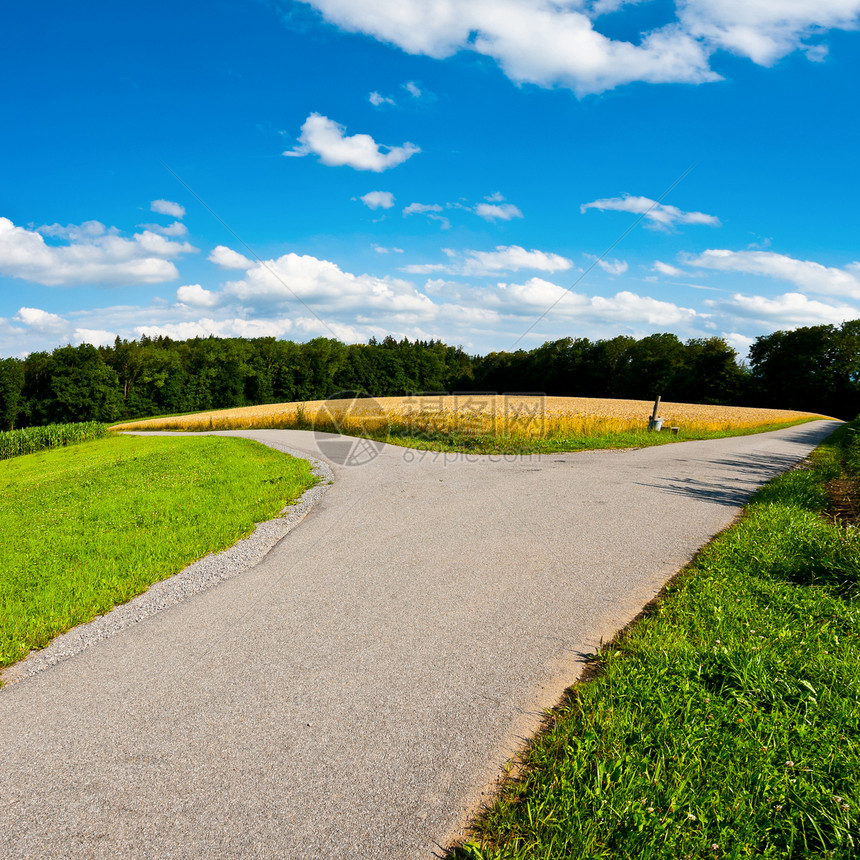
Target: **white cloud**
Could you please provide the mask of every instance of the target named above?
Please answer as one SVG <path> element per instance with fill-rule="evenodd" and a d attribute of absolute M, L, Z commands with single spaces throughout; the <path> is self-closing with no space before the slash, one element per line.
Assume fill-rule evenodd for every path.
<path fill-rule="evenodd" d="M 393 193 L 385 191 L 372 191 L 358 198 L 367 206 L 374 211 L 379 208 L 388 209 L 394 207 L 395 198 Z"/>
<path fill-rule="evenodd" d="M 678 224 L 698 224 L 712 226 L 721 226 L 718 217 L 699 212 L 686 212 L 674 206 L 661 204 L 647 197 L 637 197 L 626 194 L 620 197 L 600 199 L 581 205 L 579 210 L 584 214 L 589 209 L 596 209 L 602 211 L 619 211 L 642 215 L 649 226 L 659 229 L 667 230 Z"/>
<path fill-rule="evenodd" d="M 658 260 L 655 260 L 653 270 L 661 274 L 675 277 L 683 275 L 683 271 L 676 267 Z"/>
<path fill-rule="evenodd" d="M 183 218 L 187 211 L 180 204 L 170 201 L 162 199 L 151 201 L 150 207 L 152 211 L 161 214 L 165 214 L 177 218 Z"/>
<path fill-rule="evenodd" d="M 21 307 L 13 319 L 15 321 L 37 329 L 52 331 L 58 330 L 66 326 L 68 322 L 59 315 L 35 308 Z"/>
<path fill-rule="evenodd" d="M 100 222 L 93 220 L 77 225 L 72 224 L 66 225 L 56 224 L 39 226 L 35 231 L 42 235 L 71 242 L 87 242 L 106 235 L 118 235 L 119 231 L 115 228 L 108 229 Z"/>
<path fill-rule="evenodd" d="M 133 235 L 130 239 L 120 237 L 114 228 L 107 229 L 97 221 L 79 225 L 42 227 L 37 232 L 16 226 L 9 219 L 0 217 L 0 274 L 49 285 L 90 284 L 122 285 L 140 283 L 161 283 L 178 277 L 178 271 L 170 259 L 198 250 L 189 244 L 176 242 L 147 230 Z M 48 245 L 41 233 L 69 241 L 64 245 Z"/>
<path fill-rule="evenodd" d="M 738 353 L 739 360 L 744 360 L 748 355 L 749 350 L 755 339 L 736 332 L 724 332 L 721 336 L 724 341 Z"/>
<path fill-rule="evenodd" d="M 105 346 L 112 345 L 116 338 L 116 333 L 100 329 L 78 328 L 74 328 L 71 338 L 72 343 L 76 345 L 84 343 L 88 343 L 94 346 Z"/>
<path fill-rule="evenodd" d="M 708 68 L 708 54 L 701 44 L 674 25 L 644 36 L 640 45 L 610 39 L 595 30 L 581 3 L 552 0 L 451 0 L 443 4 L 417 0 L 304 0 L 322 12 L 327 19 L 345 29 L 366 33 L 412 53 L 444 58 L 466 49 L 492 57 L 513 81 L 567 86 L 582 94 L 602 91 L 633 80 L 699 82 L 719 77 Z"/>
<path fill-rule="evenodd" d="M 722 249 L 711 249 L 698 256 L 686 256 L 683 261 L 689 265 L 723 271 L 766 276 L 790 282 L 807 291 L 823 294 L 845 296 L 860 300 L 860 262 L 849 263 L 845 268 L 827 267 L 817 262 L 800 260 L 770 251 L 734 251 Z"/>
<path fill-rule="evenodd" d="M 285 151 L 283 155 L 297 157 L 301 157 L 311 153 L 318 155 L 321 162 L 329 166 L 349 166 L 357 170 L 369 170 L 375 172 L 380 172 L 401 164 L 413 155 L 420 152 L 420 148 L 409 142 L 393 147 L 377 144 L 370 135 L 364 134 L 345 136 L 345 127 L 318 113 L 311 113 L 303 125 L 298 145 L 292 150 Z"/>
<path fill-rule="evenodd" d="M 217 294 L 204 288 L 199 284 L 181 285 L 177 290 L 176 295 L 177 301 L 192 307 L 215 307 L 219 302 L 219 298 Z"/>
<path fill-rule="evenodd" d="M 254 262 L 235 251 L 223 245 L 220 245 L 215 247 L 206 259 L 223 269 L 245 269 L 250 268 Z"/>
<path fill-rule="evenodd" d="M 860 11 L 860 3 L 855 0 L 757 0 L 753 2 L 726 2 L 722 0 L 688 0 L 679 4 L 679 19 L 687 32 L 714 48 L 719 47 L 748 58 L 759 64 L 768 66 L 794 50 L 805 48 L 804 40 L 827 29 L 855 29 Z M 813 55 L 821 53 L 813 49 Z"/>
<path fill-rule="evenodd" d="M 403 267 L 402 271 L 414 274 L 442 273 L 469 276 L 479 276 L 523 270 L 532 270 L 552 272 L 568 270 L 573 266 L 572 261 L 559 255 L 536 250 L 529 251 L 517 245 L 511 246 L 497 246 L 494 251 L 467 250 L 460 253 L 447 249 L 443 249 L 451 261 L 447 264 L 420 264 Z"/>
<path fill-rule="evenodd" d="M 745 3 L 734 0 L 676 0 L 677 19 L 643 35 L 638 44 L 610 39 L 594 26 L 600 15 L 626 5 L 622 0 L 600 0 L 590 6 L 582 0 L 450 0 L 444 3 L 427 0 L 303 0 L 344 30 L 364 33 L 414 54 L 422 54 L 441 59 L 466 49 L 491 57 L 514 82 L 569 87 L 580 95 L 599 92 L 634 81 L 699 83 L 720 79 L 710 67 L 711 54 L 723 48 L 767 66 L 798 48 L 818 60 L 825 49 L 816 44 L 809 46 L 805 40 L 828 29 L 854 29 L 860 10 L 860 0 L 757 0 Z"/>
<path fill-rule="evenodd" d="M 402 87 L 414 98 L 420 98 L 422 95 L 422 91 L 414 82 L 410 81 L 403 84 Z"/>
<path fill-rule="evenodd" d="M 490 221 L 499 220 L 510 220 L 514 218 L 523 218 L 523 215 L 519 208 L 512 204 L 508 203 L 479 203 L 475 210 L 476 214 L 485 219 Z"/>
<path fill-rule="evenodd" d="M 835 324 L 860 317 L 858 308 L 845 305 L 833 305 L 811 299 L 800 293 L 787 293 L 774 298 L 752 295 L 734 294 L 730 300 L 721 302 L 709 299 L 705 303 L 708 307 L 730 316 L 773 325 L 779 328 L 824 324 Z"/>
<path fill-rule="evenodd" d="M 176 340 L 183 340 L 199 337 L 203 338 L 213 335 L 217 337 L 242 337 L 246 338 L 263 337 L 283 337 L 294 329 L 294 322 L 288 318 L 279 318 L 251 320 L 240 318 L 215 319 L 206 317 L 201 319 L 170 323 L 159 323 L 137 326 L 134 331 L 136 336 L 146 335 L 150 337 L 164 336 Z"/>
<path fill-rule="evenodd" d="M 597 260 L 597 264 L 602 270 L 611 275 L 615 276 L 624 274 L 629 269 L 628 262 L 615 259 L 608 260 L 604 259 L 599 260 Z"/>
<path fill-rule="evenodd" d="M 424 214 L 432 212 L 439 212 L 443 211 L 443 207 L 438 204 L 423 204 L 414 202 L 403 208 L 403 215 L 406 216 L 413 214 Z"/>
<path fill-rule="evenodd" d="M 155 224 L 140 224 L 138 226 L 145 230 L 167 236 L 177 237 L 187 235 L 188 229 L 181 221 L 176 221 L 167 226 Z"/>
<path fill-rule="evenodd" d="M 437 213 L 443 212 L 443 207 L 438 204 L 423 204 L 414 202 L 404 207 L 402 215 L 407 216 L 414 214 L 424 214 L 430 219 L 438 221 L 443 230 L 450 229 L 451 225 L 450 220 L 444 216 Z"/>
<path fill-rule="evenodd" d="M 325 312 L 331 311 L 340 314 L 361 308 L 367 311 L 412 312 L 422 315 L 432 314 L 433 306 L 430 300 L 418 292 L 410 282 L 394 278 L 380 278 L 370 275 L 354 275 L 339 268 L 335 263 L 310 256 L 290 253 L 273 260 L 251 266 L 243 279 L 227 283 L 223 292 L 244 302 L 263 303 L 295 303 L 297 298 Z"/>
<path fill-rule="evenodd" d="M 371 104 L 378 107 L 384 104 L 389 104 L 393 106 L 397 103 L 392 98 L 383 96 L 379 93 L 374 91 L 369 94 L 369 100 Z"/>
<path fill-rule="evenodd" d="M 566 290 L 557 284 L 535 277 L 522 284 L 498 284 L 497 302 L 519 308 L 518 313 L 529 314 L 552 307 L 552 315 L 589 323 L 635 324 L 639 326 L 686 326 L 692 324 L 700 316 L 695 310 L 626 291 L 618 292 L 614 297 L 590 296 Z M 485 300 L 492 304 L 494 299 L 485 293 Z"/>
<path fill-rule="evenodd" d="M 372 244 L 372 247 L 376 253 L 384 254 L 393 253 L 397 253 L 401 254 L 404 253 L 404 249 L 396 247 L 386 247 L 375 244 Z"/>

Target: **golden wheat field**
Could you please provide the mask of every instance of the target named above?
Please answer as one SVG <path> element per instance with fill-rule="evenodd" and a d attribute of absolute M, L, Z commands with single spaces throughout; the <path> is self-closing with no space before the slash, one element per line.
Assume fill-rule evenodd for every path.
<path fill-rule="evenodd" d="M 442 395 L 438 396 L 393 397 L 272 404 L 129 422 L 114 426 L 113 430 L 179 430 L 192 431 L 276 428 L 316 429 L 358 435 L 408 434 L 489 436 L 531 438 L 572 438 L 646 430 L 653 406 L 649 401 L 588 398 L 504 395 Z M 666 427 L 680 427 L 685 433 L 737 431 L 824 417 L 798 411 L 739 407 L 698 405 L 666 402 L 658 409 Z"/>

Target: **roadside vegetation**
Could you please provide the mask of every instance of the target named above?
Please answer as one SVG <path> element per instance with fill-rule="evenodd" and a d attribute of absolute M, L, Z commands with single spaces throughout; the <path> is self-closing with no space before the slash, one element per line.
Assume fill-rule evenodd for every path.
<path fill-rule="evenodd" d="M 860 538 L 853 499 L 860 484 L 860 420 L 841 428 L 813 454 L 809 466 L 788 472 L 763 487 L 752 499 L 741 521 L 711 542 L 637 623 L 592 658 L 588 679 L 576 685 L 523 756 L 517 776 L 503 785 L 498 799 L 477 821 L 471 841 L 450 853 L 455 858 L 737 858 L 855 858 L 860 852 Z"/>
<path fill-rule="evenodd" d="M 563 397 L 461 395 L 432 397 L 361 398 L 276 404 L 159 418 L 117 425 L 115 429 L 198 431 L 272 428 L 279 429 L 303 429 L 346 434 L 419 449 L 490 454 L 531 454 L 606 448 L 639 447 L 686 440 L 714 438 L 767 431 L 823 417 L 798 411 L 664 402 L 659 409 L 665 428 L 661 433 L 647 430 L 653 404 L 645 401 Z"/>
<path fill-rule="evenodd" d="M 107 427 L 101 423 L 92 421 L 76 423 L 31 427 L 10 431 L 0 432 L 0 460 L 37 452 L 44 449 L 63 446 L 105 437 Z"/>
<path fill-rule="evenodd" d="M 255 523 L 270 519 L 316 481 L 309 464 L 248 440 L 216 438 L 145 438 L 120 436 L 38 453 L 0 462 L 0 652 L 0 667 L 14 663 L 33 649 L 44 647 L 53 637 L 128 600 L 206 554 L 226 548 L 251 532 Z"/>

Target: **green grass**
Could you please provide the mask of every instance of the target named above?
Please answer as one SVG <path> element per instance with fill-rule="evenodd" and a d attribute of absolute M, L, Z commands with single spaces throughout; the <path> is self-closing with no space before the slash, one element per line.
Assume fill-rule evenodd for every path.
<path fill-rule="evenodd" d="M 463 433 L 445 433 L 431 434 L 410 432 L 408 428 L 392 425 L 388 434 L 367 434 L 366 438 L 395 445 L 422 450 L 502 455 L 547 454 L 590 450 L 646 447 L 685 441 L 722 438 L 758 434 L 820 420 L 817 416 L 789 422 L 770 424 L 752 428 L 712 431 L 697 431 L 680 428 L 678 435 L 668 431 L 656 432 L 641 430 L 585 436 L 565 437 L 548 435 L 541 438 L 528 438 L 524 436 L 470 435 Z"/>
<path fill-rule="evenodd" d="M 812 468 L 789 472 L 759 490 L 741 521 L 710 543 L 638 623 L 593 659 L 594 677 L 577 685 L 524 756 L 521 775 L 505 784 L 497 801 L 479 820 L 471 842 L 451 855 L 466 858 L 856 858 L 860 850 L 860 529 L 845 528 L 821 516 L 828 503 L 824 485 L 847 467 L 860 471 L 860 422 L 842 429 L 814 454 Z"/>
<path fill-rule="evenodd" d="M 106 433 L 106 425 L 98 422 L 82 422 L 76 423 L 30 427 L 17 430 L 0 432 L 0 460 L 37 452 L 44 449 L 58 447 L 104 437 Z"/>
<path fill-rule="evenodd" d="M 252 531 L 255 523 L 270 519 L 316 481 L 307 463 L 247 440 L 215 438 L 146 438 L 121 436 L 95 441 L 0 462 L 0 668 L 22 658 L 30 649 L 43 647 L 56 635 L 142 593 L 150 584 L 179 571 L 187 564 L 211 552 L 224 549 Z"/>

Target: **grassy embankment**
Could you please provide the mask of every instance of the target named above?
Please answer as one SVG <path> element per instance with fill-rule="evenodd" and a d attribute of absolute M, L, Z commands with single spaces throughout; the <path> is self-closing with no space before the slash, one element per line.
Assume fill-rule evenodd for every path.
<path fill-rule="evenodd" d="M 639 622 L 593 659 L 594 677 L 572 688 L 565 703 L 524 755 L 520 775 L 503 786 L 499 800 L 479 819 L 471 842 L 451 855 L 462 858 L 810 858 L 855 858 L 860 849 L 860 530 L 826 516 L 836 479 L 850 475 L 854 493 L 860 485 L 860 420 L 841 429 L 813 454 L 811 468 L 792 471 L 767 484 L 753 498 L 742 520 L 708 545 Z"/>
<path fill-rule="evenodd" d="M 121 429 L 196 431 L 263 428 L 316 430 L 344 433 L 417 449 L 490 454 L 525 454 L 643 446 L 695 439 L 706 439 L 768 431 L 823 417 L 797 411 L 663 403 L 660 412 L 666 427 L 675 426 L 679 432 L 648 432 L 647 425 L 652 406 L 650 402 L 584 398 L 509 396 L 450 396 L 442 397 L 385 398 L 274 404 L 147 420 L 119 425 Z"/>
<path fill-rule="evenodd" d="M 309 464 L 247 440 L 115 437 L 0 461 L 0 654 L 0 668 L 23 658 L 30 649 L 44 647 L 53 637 L 128 600 L 202 556 L 226 548 L 253 530 L 255 523 L 270 519 L 315 482 Z"/>

